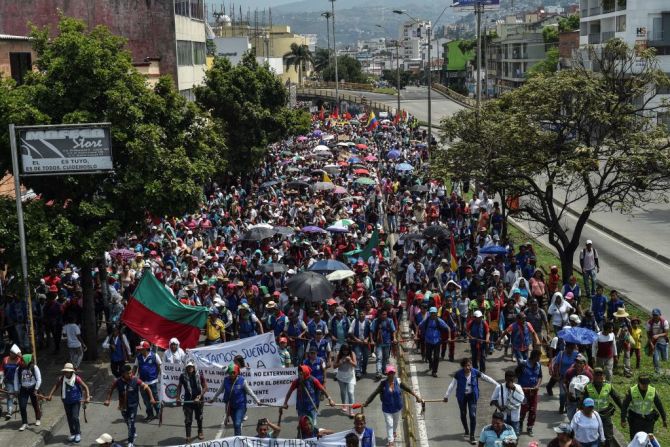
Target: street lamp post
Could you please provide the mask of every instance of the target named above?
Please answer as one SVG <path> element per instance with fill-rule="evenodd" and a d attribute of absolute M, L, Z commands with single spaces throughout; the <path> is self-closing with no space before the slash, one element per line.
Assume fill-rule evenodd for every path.
<path fill-rule="evenodd" d="M 396 114 L 400 113 L 401 107 L 400 89 L 401 89 L 400 75 L 399 62 L 399 49 L 400 43 L 398 40 L 394 40 L 394 45 L 396 49 L 396 70 L 397 92 L 397 109 Z M 386 31 L 386 28 L 381 25 L 377 24 L 375 26 L 382 29 Z"/>
<path fill-rule="evenodd" d="M 336 105 L 339 110 L 339 85 L 338 68 L 338 64 L 336 46 L 335 20 L 335 15 L 334 4 L 336 0 L 329 0 L 331 3 L 332 32 L 333 48 L 334 56 L 335 82 Z"/>
<path fill-rule="evenodd" d="M 330 62 L 330 21 L 331 13 L 327 11 L 321 14 L 321 16 L 325 17 L 327 21 L 327 46 L 329 58 L 328 57 L 329 64 Z"/>

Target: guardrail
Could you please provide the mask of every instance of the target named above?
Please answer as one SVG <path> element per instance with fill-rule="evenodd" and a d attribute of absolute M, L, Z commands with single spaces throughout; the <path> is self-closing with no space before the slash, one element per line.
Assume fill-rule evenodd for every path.
<path fill-rule="evenodd" d="M 344 83 L 340 82 L 338 85 L 340 90 L 353 90 L 368 91 L 372 92 L 375 88 L 375 86 L 371 84 L 355 83 Z M 304 88 L 305 87 L 320 88 L 335 89 L 335 82 L 312 82 L 308 81 L 303 83 Z"/>
<path fill-rule="evenodd" d="M 473 99 L 459 93 L 441 84 L 434 83 L 432 86 L 433 89 L 456 102 L 457 102 L 466 107 L 472 108 L 476 107 L 476 100 Z"/>
<path fill-rule="evenodd" d="M 377 112 L 383 111 L 392 114 L 395 108 L 383 103 L 380 103 L 375 101 L 371 101 L 364 96 L 352 94 L 340 93 L 339 97 L 340 101 L 345 101 L 358 104 L 365 105 Z M 297 90 L 297 96 L 307 96 L 336 99 L 335 91 L 327 87 L 317 88 L 299 87 Z"/>

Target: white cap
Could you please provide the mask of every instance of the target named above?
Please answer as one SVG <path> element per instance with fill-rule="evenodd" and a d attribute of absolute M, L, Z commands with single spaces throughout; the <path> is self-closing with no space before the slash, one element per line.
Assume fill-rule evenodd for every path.
<path fill-rule="evenodd" d="M 499 276 L 501 275 L 500 271 L 496 270 L 494 270 L 492 274 L 494 276 Z"/>
<path fill-rule="evenodd" d="M 21 354 L 21 351 L 19 347 L 15 344 L 13 344 L 10 350 L 11 353 L 17 355 Z"/>
<path fill-rule="evenodd" d="M 578 324 L 582 323 L 581 322 L 581 320 L 577 314 L 574 314 L 569 317 L 570 321 L 574 322 Z"/>
<path fill-rule="evenodd" d="M 186 364 L 185 366 L 187 367 L 192 366 L 196 367 L 195 366 L 194 360 L 190 359 L 189 359 Z"/>
<path fill-rule="evenodd" d="M 481 311 L 480 310 L 476 310 L 474 313 L 474 317 L 479 318 L 479 317 L 483 317 L 483 315 Z"/>
<path fill-rule="evenodd" d="M 592 244 L 592 240 L 587 240 L 586 243 L 586 245 L 588 245 Z"/>
<path fill-rule="evenodd" d="M 113 442 L 113 440 L 112 436 L 106 433 L 103 433 L 101 436 L 96 439 L 96 443 L 101 445 L 104 444 Z"/>

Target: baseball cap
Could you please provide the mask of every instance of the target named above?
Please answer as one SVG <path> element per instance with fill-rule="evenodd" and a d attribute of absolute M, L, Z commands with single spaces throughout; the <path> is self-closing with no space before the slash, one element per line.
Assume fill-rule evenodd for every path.
<path fill-rule="evenodd" d="M 193 360 L 188 360 L 187 364 L 186 362 L 186 367 L 192 366 L 195 367 L 195 364 Z"/>
<path fill-rule="evenodd" d="M 580 354 L 578 354 L 575 359 L 575 361 L 584 362 L 586 362 L 586 357 L 584 355 Z"/>
<path fill-rule="evenodd" d="M 483 317 L 483 315 L 481 311 L 480 310 L 476 310 L 474 313 L 474 317 L 478 318 Z"/>
<path fill-rule="evenodd" d="M 386 374 L 395 373 L 396 373 L 396 367 L 392 365 L 387 365 L 385 372 Z"/>
<path fill-rule="evenodd" d="M 570 321 L 576 323 L 576 324 L 580 324 L 581 322 L 581 320 L 577 314 L 574 314 L 569 317 Z"/>
<path fill-rule="evenodd" d="M 591 245 L 592 244 L 592 240 L 587 240 L 586 243 L 586 245 Z"/>
<path fill-rule="evenodd" d="M 658 308 L 654 308 L 652 311 L 652 316 L 661 316 L 662 314 L 660 309 Z"/>
<path fill-rule="evenodd" d="M 429 313 L 437 313 L 437 308 L 435 307 L 431 307 L 430 306 Z"/>
<path fill-rule="evenodd" d="M 150 344 L 148 341 L 144 340 L 135 348 L 138 349 L 150 349 Z"/>
<path fill-rule="evenodd" d="M 98 437 L 95 442 L 98 444 L 102 445 L 103 444 L 111 443 L 114 441 L 113 440 L 112 436 L 106 433 L 104 433 Z"/>
<path fill-rule="evenodd" d="M 595 405 L 595 403 L 593 399 L 591 398 L 586 398 L 585 400 L 584 398 L 583 405 L 585 407 L 594 407 Z"/>

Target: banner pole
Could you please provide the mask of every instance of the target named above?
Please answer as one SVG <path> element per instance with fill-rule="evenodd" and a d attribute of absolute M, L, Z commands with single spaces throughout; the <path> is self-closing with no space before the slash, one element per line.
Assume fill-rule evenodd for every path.
<path fill-rule="evenodd" d="M 10 143 L 15 190 L 20 249 L 24 291 L 28 306 L 28 327 L 32 352 L 35 364 L 37 360 L 34 331 L 32 301 L 28 273 L 27 252 L 22 203 L 21 196 L 19 167 L 15 128 L 14 124 L 9 124 Z"/>

